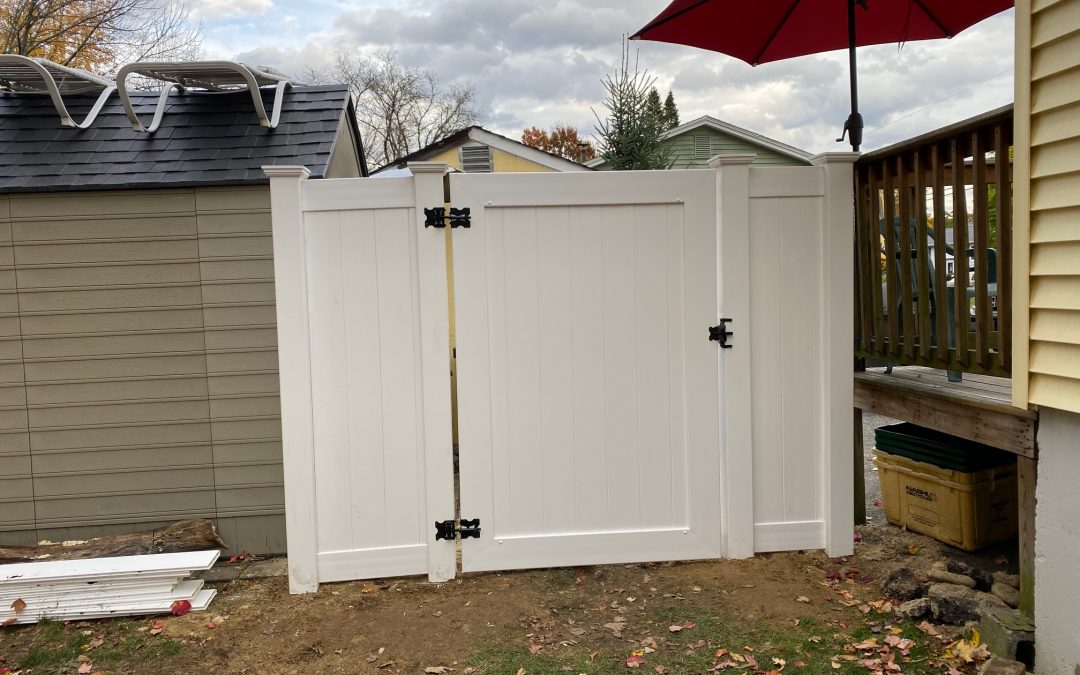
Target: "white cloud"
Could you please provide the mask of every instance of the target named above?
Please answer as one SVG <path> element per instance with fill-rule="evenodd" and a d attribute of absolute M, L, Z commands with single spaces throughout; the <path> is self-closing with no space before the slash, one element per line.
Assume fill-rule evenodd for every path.
<path fill-rule="evenodd" d="M 320 14 L 336 19 L 313 28 L 301 0 L 278 0 L 284 12 L 304 17 L 305 36 L 282 26 L 278 35 L 264 21 L 259 34 L 246 35 L 238 60 L 263 63 L 294 73 L 329 64 L 339 48 L 367 55 L 392 50 L 406 64 L 428 68 L 447 81 L 469 81 L 476 87 L 486 127 L 516 138 L 524 127 L 569 122 L 590 135 L 604 95 L 600 80 L 618 64 L 621 35 L 638 29 L 662 7 L 658 0 L 505 0 L 381 1 L 376 7 L 354 2 Z M 683 122 L 706 113 L 812 152 L 844 148 L 835 142 L 849 109 L 847 58 L 842 52 L 791 59 L 756 67 L 717 53 L 664 43 L 636 42 L 630 45 L 661 91 L 673 90 Z M 1000 106 L 1012 100 L 1011 76 L 1012 45 L 1013 13 L 1009 11 L 966 31 L 954 39 L 872 47 L 858 50 L 861 105 L 867 128 L 864 149 L 879 147 Z M 224 5 L 229 0 L 200 0 Z M 270 0 L 241 0 L 244 4 Z"/>
<path fill-rule="evenodd" d="M 274 0 L 191 0 L 190 5 L 191 14 L 193 18 L 208 20 L 249 17 L 265 14 L 274 8 Z"/>

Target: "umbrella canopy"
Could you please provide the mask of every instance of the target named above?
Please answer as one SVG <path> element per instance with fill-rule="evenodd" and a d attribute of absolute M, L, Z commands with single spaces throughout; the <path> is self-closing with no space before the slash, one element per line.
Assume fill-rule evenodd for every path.
<path fill-rule="evenodd" d="M 687 45 L 727 54 L 754 65 L 805 55 L 848 48 L 851 64 L 852 114 L 845 125 L 855 150 L 861 142 L 861 117 L 858 113 L 855 47 L 938 38 L 950 38 L 978 22 L 1013 6 L 1013 0 L 674 0 L 664 11 L 633 35 L 631 39 L 645 39 Z"/>

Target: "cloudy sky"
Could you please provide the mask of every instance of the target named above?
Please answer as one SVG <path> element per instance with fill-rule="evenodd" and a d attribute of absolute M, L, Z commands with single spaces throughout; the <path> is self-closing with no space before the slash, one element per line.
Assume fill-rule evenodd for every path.
<path fill-rule="evenodd" d="M 601 80 L 619 61 L 621 34 L 635 31 L 666 6 L 667 0 L 250 0 L 192 0 L 193 13 L 204 24 L 204 56 L 272 66 L 292 74 L 327 65 L 340 49 L 368 55 L 393 50 L 403 63 L 433 70 L 445 81 L 470 81 L 477 89 L 483 126 L 517 139 L 525 127 L 570 123 L 591 136 L 603 96 Z M 651 42 L 633 42 L 641 67 L 654 76 L 662 95 L 672 89 L 683 121 L 707 114 L 813 152 L 844 149 L 836 140 L 849 110 L 846 52 L 799 58 L 753 67 L 730 57 L 692 48 Z M 1009 10 L 970 29 L 953 39 L 863 48 L 859 50 L 860 100 L 867 127 L 863 150 L 873 149 L 1012 102 L 1013 98 L 1013 11 Z"/>

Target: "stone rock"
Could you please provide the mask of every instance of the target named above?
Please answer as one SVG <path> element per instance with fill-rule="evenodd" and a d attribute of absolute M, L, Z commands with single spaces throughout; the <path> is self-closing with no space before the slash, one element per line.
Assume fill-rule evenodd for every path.
<path fill-rule="evenodd" d="M 1035 627 L 1031 620 L 1018 611 L 1006 608 L 985 614 L 978 625 L 982 639 L 994 655 L 1025 662 L 1029 667 L 1033 665 Z"/>
<path fill-rule="evenodd" d="M 897 607 L 897 613 L 906 618 L 914 620 L 922 618 L 931 612 L 930 599 L 925 598 L 918 598 L 904 602 Z"/>
<path fill-rule="evenodd" d="M 1003 658 L 995 657 L 985 662 L 980 670 L 980 675 L 1025 675 L 1026 671 L 1026 666 L 1022 663 Z"/>
<path fill-rule="evenodd" d="M 961 625 L 969 621 L 977 621 L 980 617 L 979 604 L 976 591 L 966 586 L 944 583 L 939 583 L 929 586 L 928 595 L 932 612 L 936 620 L 942 623 Z"/>
<path fill-rule="evenodd" d="M 1020 579 L 1019 575 L 1000 571 L 994 573 L 992 576 L 992 583 L 1004 584 L 1013 588 L 1019 589 L 1020 585 Z"/>
<path fill-rule="evenodd" d="M 1015 608 L 1019 606 L 1020 597 L 1020 593 L 1018 589 L 1012 586 L 1002 583 L 994 583 L 991 590 L 991 593 L 1005 602 L 1009 606 Z"/>
<path fill-rule="evenodd" d="M 976 581 L 976 588 L 979 590 L 989 591 L 994 581 L 994 575 L 987 571 L 963 561 L 950 559 L 947 563 L 947 571 L 957 574 L 968 576 Z"/>
<path fill-rule="evenodd" d="M 963 586 L 972 589 L 976 588 L 976 581 L 972 578 L 966 575 L 958 574 L 932 567 L 928 572 L 929 578 L 933 581 L 948 584 L 953 584 Z"/>
<path fill-rule="evenodd" d="M 981 613 L 985 615 L 986 613 L 1001 609 L 1007 609 L 1008 605 L 999 597 L 991 593 L 987 593 L 979 591 L 975 591 L 975 598 Z"/>
<path fill-rule="evenodd" d="M 910 568 L 898 568 L 889 575 L 883 585 L 883 591 L 887 597 L 902 601 L 912 600 L 926 595 L 926 587 L 916 577 Z"/>

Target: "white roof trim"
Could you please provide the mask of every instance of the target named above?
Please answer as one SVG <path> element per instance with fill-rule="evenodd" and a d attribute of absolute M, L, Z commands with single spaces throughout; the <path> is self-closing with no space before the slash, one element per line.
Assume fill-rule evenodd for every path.
<path fill-rule="evenodd" d="M 579 171 L 588 171 L 587 166 L 551 154 L 486 130 L 477 127 L 469 129 L 469 139 L 549 168 L 562 172 Z"/>
<path fill-rule="evenodd" d="M 666 140 L 702 127 L 707 127 L 779 153 L 801 161 L 809 162 L 813 156 L 812 154 L 762 135 L 731 124 L 710 116 L 702 116 L 665 132 L 660 138 Z"/>

